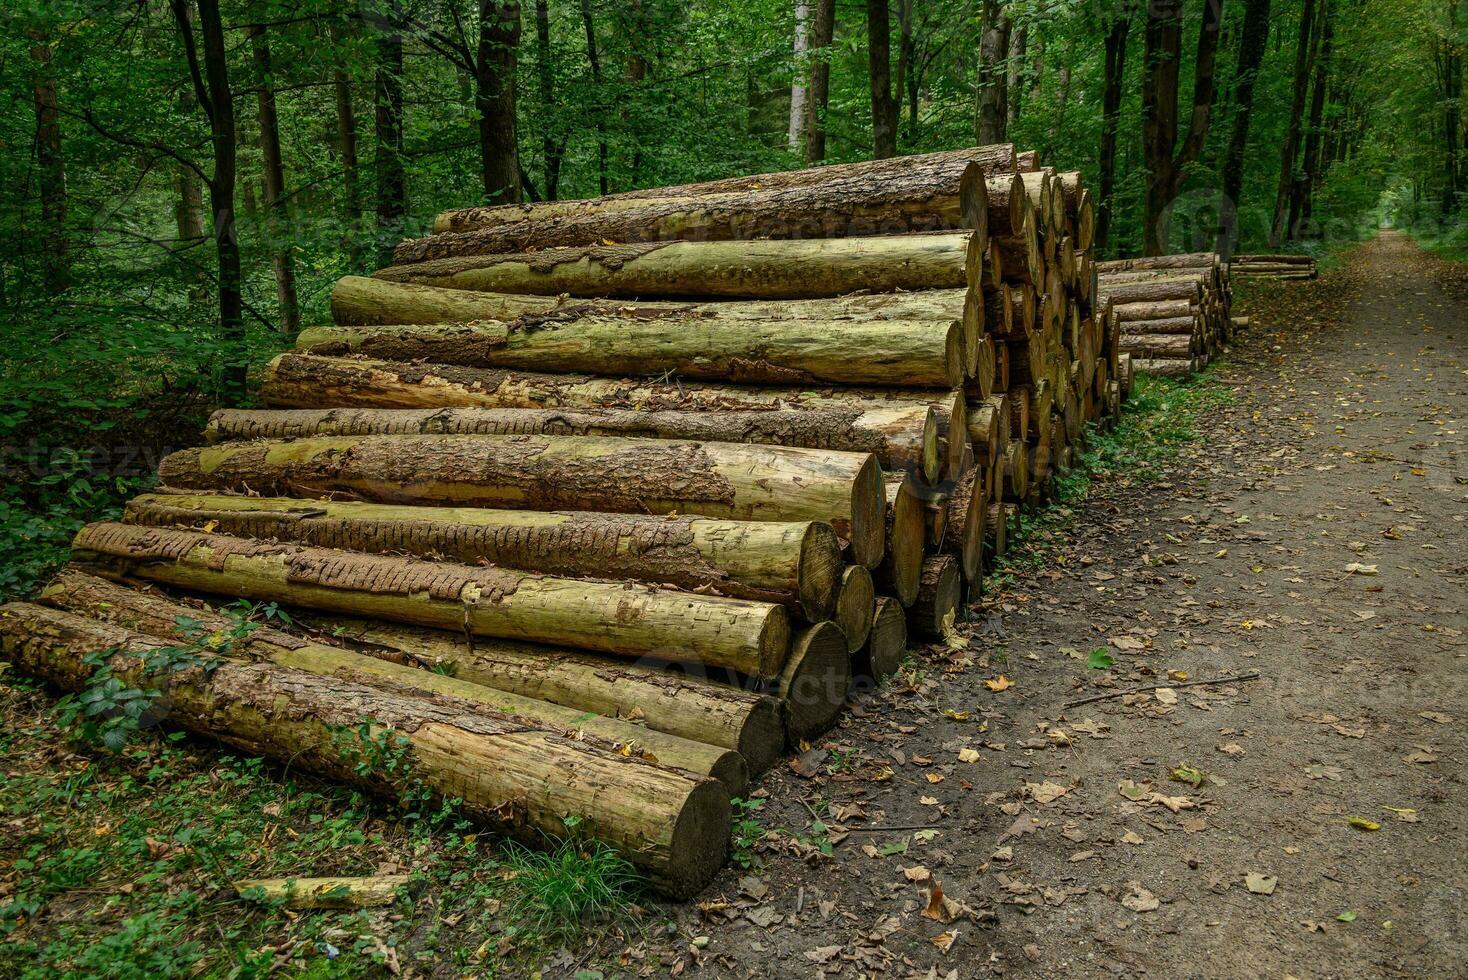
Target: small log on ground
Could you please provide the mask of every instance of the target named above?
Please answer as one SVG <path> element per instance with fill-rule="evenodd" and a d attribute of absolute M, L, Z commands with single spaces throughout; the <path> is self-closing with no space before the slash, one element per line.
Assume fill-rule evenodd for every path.
<path fill-rule="evenodd" d="M 834 726 L 844 704 L 852 679 L 851 660 L 843 632 L 835 623 L 825 622 L 810 627 L 795 634 L 790 659 L 772 689 L 784 705 L 789 742 L 792 746 L 812 738 Z"/>
<path fill-rule="evenodd" d="M 834 620 L 844 635 L 847 651 L 852 652 L 865 643 L 872 623 L 875 594 L 872 576 L 868 570 L 859 565 L 849 565 L 843 572 L 835 606 Z"/>
<path fill-rule="evenodd" d="M 229 443 L 178 451 L 163 459 L 158 470 L 162 484 L 177 489 L 311 497 L 342 495 L 383 503 L 447 505 L 552 511 L 570 509 L 628 513 L 694 513 L 702 516 L 761 521 L 827 521 L 851 545 L 853 560 L 874 568 L 884 553 L 881 471 L 872 455 L 772 446 L 565 436 L 365 436 Z"/>
<path fill-rule="evenodd" d="M 316 547 L 450 559 L 473 565 L 480 562 L 559 576 L 630 580 L 786 605 L 812 622 L 830 618 L 842 564 L 840 543 L 830 526 L 819 522 L 748 522 L 685 516 L 500 510 L 484 508 L 420 507 L 348 501 L 216 495 L 144 494 L 127 503 L 124 520 L 130 524 L 212 530 L 233 536 L 292 541 Z"/>
<path fill-rule="evenodd" d="M 932 639 L 941 639 L 954 626 L 962 596 L 962 579 L 957 560 L 950 555 L 936 555 L 928 558 L 924 564 L 921 588 L 910 614 L 911 628 L 921 636 Z"/>
<path fill-rule="evenodd" d="M 852 668 L 854 676 L 879 683 L 898 669 L 906 650 L 907 642 L 907 616 L 902 604 L 891 596 L 878 596 L 875 601 L 873 620 L 866 644 L 852 656 Z"/>
<path fill-rule="evenodd" d="M 565 815 L 581 817 L 580 831 L 615 845 L 660 891 L 685 898 L 705 886 L 725 860 L 731 821 L 728 793 L 720 782 L 612 751 L 553 726 L 536 727 L 524 719 L 490 712 L 468 702 L 444 696 L 415 696 L 270 665 L 225 662 L 211 671 L 172 672 L 165 680 L 167 719 L 194 732 L 307 771 L 389 795 L 400 795 L 423 785 L 442 798 L 457 799 L 464 813 L 500 831 L 537 843 L 543 834 L 565 834 Z M 80 690 L 94 672 L 89 654 L 114 649 L 108 665 L 125 684 L 158 684 L 144 672 L 140 655 L 165 644 L 138 633 L 40 606 L 12 603 L 0 607 L 0 653 L 18 668 L 68 690 Z M 341 747 L 342 731 L 357 732 L 364 717 L 371 719 L 368 737 L 398 739 L 412 765 L 363 771 Z"/>
<path fill-rule="evenodd" d="M 789 649 L 790 625 L 783 606 L 663 590 L 643 586 L 547 577 L 504 569 L 375 556 L 181 531 L 103 523 L 82 528 L 72 546 L 75 561 L 102 568 L 110 577 L 128 575 L 194 590 L 452 629 L 492 637 L 550 643 L 635 657 L 648 656 L 735 669 L 755 677 L 772 678 L 782 668 Z"/>
<path fill-rule="evenodd" d="M 264 879 L 242 879 L 231 882 L 236 894 L 243 899 L 295 910 L 351 910 L 392 905 L 401 897 L 409 892 L 416 880 L 410 875 L 380 875 L 359 877 L 311 877 Z"/>

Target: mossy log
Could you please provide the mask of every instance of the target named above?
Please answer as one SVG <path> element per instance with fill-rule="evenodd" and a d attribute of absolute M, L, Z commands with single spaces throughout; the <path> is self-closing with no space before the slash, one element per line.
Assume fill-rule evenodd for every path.
<path fill-rule="evenodd" d="M 668 765 L 721 780 L 731 795 L 741 795 L 748 785 L 749 769 L 739 752 L 640 726 L 635 723 L 488 687 L 459 678 L 302 639 L 269 627 L 258 626 L 235 645 L 218 650 L 221 656 L 267 661 L 278 666 L 368 685 L 383 685 L 402 693 L 423 692 L 456 698 L 496 713 L 514 716 L 573 732 L 583 732 L 607 742 L 614 749 L 650 755 Z M 182 616 L 192 620 L 205 635 L 228 636 L 237 623 L 226 616 L 179 604 L 161 596 L 126 588 L 69 568 L 41 596 L 44 603 L 176 643 L 187 642 L 176 626 Z"/>
<path fill-rule="evenodd" d="M 776 698 L 698 675 L 696 666 L 652 662 L 630 663 L 563 648 L 489 638 L 386 621 L 297 612 L 296 619 L 312 631 L 376 656 L 393 657 L 451 673 L 455 678 L 532 698 L 633 721 L 653 730 L 739 751 L 754 775 L 772 766 L 786 745 L 783 709 Z"/>
<path fill-rule="evenodd" d="M 128 524 L 216 531 L 221 534 L 296 542 L 316 547 L 447 559 L 472 564 L 483 563 L 565 577 L 623 579 L 785 605 L 812 622 L 830 618 L 842 564 L 840 542 L 830 526 L 819 522 L 758 522 L 666 515 L 526 511 L 459 507 L 422 507 L 349 501 L 219 495 L 145 494 L 127 503 L 124 519 Z"/>
<path fill-rule="evenodd" d="M 791 654 L 779 678 L 772 686 L 772 692 L 779 697 L 784 707 L 790 743 L 794 746 L 829 729 L 839 717 L 851 684 L 852 672 L 847 640 L 837 623 L 825 622 L 800 630 L 793 639 Z"/>
<path fill-rule="evenodd" d="M 706 885 L 726 859 L 731 819 L 728 793 L 720 782 L 612 750 L 554 726 L 541 726 L 452 697 L 405 693 L 262 663 L 223 663 L 211 671 L 179 671 L 162 678 L 145 676 L 140 655 L 167 643 L 66 612 L 12 602 L 0 608 L 0 653 L 19 669 L 70 691 L 80 690 L 95 671 L 90 655 L 113 649 L 109 664 L 119 680 L 166 690 L 159 704 L 171 722 L 244 751 L 288 763 L 292 767 L 393 796 L 425 787 L 442 798 L 458 800 L 462 812 L 500 831 L 537 843 L 547 834 L 565 834 L 565 817 L 580 817 L 580 831 L 616 846 L 660 891 L 686 898 Z M 407 765 L 364 770 L 343 746 L 344 733 L 402 750 Z"/>
<path fill-rule="evenodd" d="M 652 298 L 673 297 L 771 298 L 778 299 L 832 297 L 863 290 L 875 292 L 965 287 L 969 280 L 967 265 L 972 231 L 823 239 L 732 241 L 668 241 L 638 244 L 573 246 L 518 253 L 454 257 L 385 268 L 375 273 L 373 278 L 449 288 L 553 296 Z"/>
<path fill-rule="evenodd" d="M 126 575 L 200 591 L 464 631 L 476 635 L 548 643 L 635 657 L 646 656 L 734 669 L 763 679 L 777 675 L 789 651 L 790 625 L 784 609 L 778 605 L 664 590 L 628 583 L 603 583 L 536 575 L 506 569 L 377 556 L 168 529 L 101 523 L 82 528 L 73 544 L 73 558 L 113 576 Z"/>
<path fill-rule="evenodd" d="M 671 313 L 650 318 L 554 313 L 541 320 L 307 328 L 297 338 L 297 350 L 329 356 L 359 354 L 381 359 L 568 373 L 591 372 L 617 376 L 666 376 L 741 383 L 793 385 L 828 383 L 954 388 L 969 374 L 962 320 L 746 320 Z"/>
<path fill-rule="evenodd" d="M 853 676 L 879 683 L 897 670 L 905 654 L 907 645 L 907 616 L 902 604 L 895 597 L 879 596 L 875 599 L 873 619 L 866 644 L 852 656 Z"/>
<path fill-rule="evenodd" d="M 393 250 L 394 265 L 456 256 L 494 254 L 603 242 L 634 243 L 679 240 L 707 241 L 770 238 L 830 238 L 967 228 L 983 233 L 988 221 L 983 167 L 967 158 L 924 159 L 917 157 L 901 168 L 888 168 L 879 174 L 861 173 L 833 176 L 814 184 L 767 188 L 755 185 L 745 190 L 688 197 L 656 197 L 634 205 L 609 207 L 595 202 L 560 202 L 569 213 L 448 232 L 402 242 Z"/>
<path fill-rule="evenodd" d="M 467 408 L 381 409 L 348 407 L 286 410 L 221 409 L 212 415 L 204 434 L 211 444 L 230 440 L 314 436 L 405 435 L 545 435 L 616 436 L 780 445 L 874 454 L 885 469 L 915 469 L 932 481 L 941 470 L 944 429 L 953 405 L 895 401 L 872 401 L 788 410 L 773 408 L 689 411 L 643 407 L 565 408 Z"/>
<path fill-rule="evenodd" d="M 380 875 L 355 877 L 311 877 L 264 879 L 240 879 L 231 883 L 237 895 L 243 899 L 294 910 L 351 910 L 392 905 L 412 890 L 412 885 L 424 883 L 410 875 Z"/>
<path fill-rule="evenodd" d="M 843 633 L 847 652 L 855 651 L 865 642 L 871 625 L 875 592 L 872 575 L 867 569 L 859 565 L 848 565 L 843 571 L 837 594 L 833 620 Z"/>
<path fill-rule="evenodd" d="M 773 446 L 566 436 L 363 436 L 227 443 L 178 451 L 162 460 L 158 474 L 163 485 L 182 490 L 244 492 L 276 496 L 344 496 L 384 503 L 492 507 L 547 511 L 571 509 L 627 513 L 693 513 L 701 516 L 764 521 L 827 521 L 851 545 L 853 560 L 874 568 L 884 553 L 881 471 L 873 455 Z"/>
<path fill-rule="evenodd" d="M 971 163 L 979 165 L 986 174 L 1015 171 L 1014 145 L 1005 143 L 929 153 L 726 178 L 703 182 L 630 190 L 585 200 L 464 208 L 439 212 L 432 227 L 435 233 L 456 232 L 522 221 L 564 217 L 588 208 L 602 208 L 651 199 L 689 198 L 764 190 L 818 187 L 853 178 L 885 179 L 904 174 L 914 168 L 930 171 L 961 169 Z"/>

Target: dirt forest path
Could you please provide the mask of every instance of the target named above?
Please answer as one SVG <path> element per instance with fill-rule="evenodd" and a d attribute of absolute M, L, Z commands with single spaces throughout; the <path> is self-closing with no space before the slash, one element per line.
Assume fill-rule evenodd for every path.
<path fill-rule="evenodd" d="M 1468 278 L 1388 231 L 1315 283 L 1258 288 L 1246 311 L 1256 319 L 1212 377 L 1230 395 L 1199 419 L 1200 436 L 1155 483 L 1097 488 L 1075 515 L 1053 561 L 993 597 L 965 652 L 930 648 L 912 674 L 859 701 L 851 716 L 798 763 L 766 777 L 758 877 L 732 866 L 680 920 L 679 937 L 648 943 L 641 966 L 718 975 L 772 977 L 869 976 L 1450 977 L 1468 972 L 1468 801 L 1461 768 L 1468 755 Z M 1134 694 L 1067 708 L 1066 701 L 1165 680 L 1176 670 L 1195 680 L 1259 673 L 1258 680 Z M 1183 765 L 1208 775 L 1198 787 L 1170 778 Z M 1116 658 L 1110 671 L 1087 666 L 1098 647 Z M 952 905 L 934 901 L 934 880 Z"/>

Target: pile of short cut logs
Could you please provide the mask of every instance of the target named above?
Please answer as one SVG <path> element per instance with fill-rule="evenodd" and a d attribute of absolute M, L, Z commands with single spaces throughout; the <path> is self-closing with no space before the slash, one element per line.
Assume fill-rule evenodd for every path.
<path fill-rule="evenodd" d="M 1134 369 L 1164 376 L 1186 376 L 1201 370 L 1240 324 L 1231 317 L 1231 289 L 1228 269 L 1216 253 L 1207 252 L 1098 262 L 1098 306 L 1110 320 L 1110 327 L 1119 337 L 1119 351 L 1132 356 Z"/>
<path fill-rule="evenodd" d="M 1286 281 L 1315 279 L 1317 275 L 1316 261 L 1312 256 L 1296 254 L 1235 255 L 1228 264 L 1230 275 L 1239 277 Z"/>
<path fill-rule="evenodd" d="M 539 842 L 579 817 L 578 830 L 617 845 L 656 888 L 676 897 L 698 892 L 725 860 L 733 797 L 787 749 L 833 726 L 852 687 L 895 672 L 910 636 L 944 638 L 1024 507 L 1043 504 L 1093 426 L 1113 420 L 1132 381 L 1128 344 L 1167 333 L 1138 323 L 1182 324 L 1182 355 L 1198 359 L 1226 334 L 1228 293 L 1216 262 L 1111 266 L 1098 296 L 1090 198 L 1078 174 L 1046 170 L 1004 145 L 617 194 L 599 199 L 448 211 L 430 237 L 401 243 L 392 267 L 336 285 L 332 325 L 309 329 L 265 370 L 261 410 L 219 410 L 208 424 L 208 444 L 164 459 L 159 490 L 131 501 L 121 522 L 88 525 L 76 538 L 72 564 L 35 603 L 0 606 L 4 658 L 67 689 L 88 683 L 87 653 L 108 650 L 114 677 L 162 690 L 173 723 L 300 768 L 391 794 L 421 784 L 503 833 Z M 201 596 L 241 598 L 295 610 L 244 635 Z M 160 671 L 160 651 L 181 645 L 178 622 L 216 638 L 207 663 Z M 352 738 L 404 746 L 412 765 L 374 769 Z M 1130 348 L 1153 359 L 1172 355 L 1144 344 Z"/>

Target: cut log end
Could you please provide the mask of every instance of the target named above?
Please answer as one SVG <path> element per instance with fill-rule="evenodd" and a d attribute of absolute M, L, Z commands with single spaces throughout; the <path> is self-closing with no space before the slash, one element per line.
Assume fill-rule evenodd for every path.
<path fill-rule="evenodd" d="M 837 720 L 851 684 L 851 661 L 846 638 L 837 623 L 825 622 L 810 627 L 796 635 L 790 658 L 775 687 L 785 706 L 790 744 L 796 745 L 829 729 Z"/>
<path fill-rule="evenodd" d="M 919 635 L 932 639 L 941 638 L 954 624 L 961 601 L 961 576 L 957 561 L 947 554 L 929 558 L 924 564 L 921 589 L 912 610 L 912 626 Z"/>
<path fill-rule="evenodd" d="M 869 569 L 875 568 L 881 563 L 885 550 L 885 496 L 881 468 L 874 456 L 869 456 L 860 468 L 853 482 L 848 537 L 851 547 L 851 560 Z"/>
<path fill-rule="evenodd" d="M 897 671 L 905 652 L 907 643 L 907 618 L 901 603 L 891 596 L 878 596 L 875 601 L 873 620 L 866 643 L 853 657 L 853 675 L 878 683 Z"/>
<path fill-rule="evenodd" d="M 839 538 L 829 524 L 812 521 L 803 537 L 797 569 L 797 586 L 802 612 L 809 621 L 816 622 L 829 618 L 834 607 L 844 565 Z"/>
<path fill-rule="evenodd" d="M 871 627 L 875 595 L 872 576 L 864 567 L 853 565 L 844 569 L 835 609 L 835 621 L 844 634 L 847 651 L 852 653 L 865 643 Z"/>

